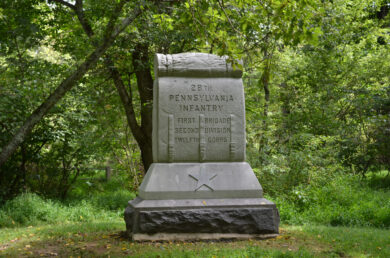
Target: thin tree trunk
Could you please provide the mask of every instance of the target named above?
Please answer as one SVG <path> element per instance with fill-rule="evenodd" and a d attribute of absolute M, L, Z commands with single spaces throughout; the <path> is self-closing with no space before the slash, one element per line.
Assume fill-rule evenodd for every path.
<path fill-rule="evenodd" d="M 283 128 L 286 129 L 287 129 L 287 125 L 286 118 L 287 120 L 289 113 L 290 115 L 290 110 L 289 97 L 287 91 L 288 89 L 287 84 L 286 82 L 282 82 L 280 85 L 280 92 L 279 96 L 281 101 L 282 102 L 281 107 L 282 114 L 284 118 L 283 123 Z"/>
<path fill-rule="evenodd" d="M 25 144 L 21 144 L 21 161 L 20 170 L 22 174 L 23 185 L 23 189 L 26 193 L 27 189 L 27 177 L 26 164 L 27 160 L 26 155 L 26 151 Z"/>
<path fill-rule="evenodd" d="M 106 182 L 110 181 L 111 177 L 111 168 L 110 166 L 106 166 L 105 168 L 105 172 L 106 178 L 105 176 Z"/>
<path fill-rule="evenodd" d="M 267 50 L 267 47 L 265 47 L 263 53 L 265 61 L 265 64 L 263 72 L 260 81 L 263 87 L 264 91 L 264 100 L 263 112 L 264 118 L 262 122 L 262 134 L 259 145 L 259 150 L 260 152 L 263 147 L 263 146 L 267 145 L 267 139 L 265 135 L 265 133 L 268 129 L 268 113 L 270 94 L 269 86 L 270 74 L 270 65 L 269 54 Z"/>
<path fill-rule="evenodd" d="M 130 91 L 130 95 L 127 93 L 126 88 L 118 70 L 115 66 L 111 58 L 107 55 L 105 62 L 105 64 L 109 71 L 112 79 L 117 90 L 123 105 L 125 112 L 128 124 L 138 144 L 141 144 L 137 141 L 142 141 L 143 138 L 146 137 L 137 122 L 132 101 L 131 88 Z"/>
<path fill-rule="evenodd" d="M 137 80 L 138 90 L 140 95 L 141 103 L 141 129 L 145 137 L 141 139 L 139 143 L 141 151 L 141 155 L 145 170 L 146 172 L 149 167 L 153 162 L 152 149 L 152 121 L 153 99 L 153 79 L 151 73 L 151 67 L 149 61 L 149 46 L 146 44 L 137 44 L 133 53 L 132 61 Z"/>
<path fill-rule="evenodd" d="M 141 127 L 137 122 L 132 100 L 132 92 L 129 86 L 129 94 L 126 88 L 118 70 L 109 56 L 106 56 L 106 67 L 110 70 L 110 75 L 118 92 L 124 108 L 128 124 L 137 143 L 140 148 L 142 161 L 145 171 L 146 172 L 153 161 L 152 152 L 152 120 L 153 80 L 151 74 L 150 67 L 148 63 L 148 48 L 147 46 L 143 49 L 136 48 L 133 54 L 133 64 L 137 80 L 138 91 L 139 91 L 141 102 Z M 146 51 L 146 53 L 141 53 L 138 51 Z M 143 58 L 146 55 L 147 59 Z"/>
<path fill-rule="evenodd" d="M 47 99 L 36 109 L 19 129 L 14 136 L 2 150 L 0 154 L 0 167 L 4 164 L 35 126 L 49 111 L 84 75 L 87 71 L 96 66 L 99 59 L 112 44 L 117 36 L 142 12 L 140 8 L 135 9 L 131 17 L 126 18 L 115 28 L 115 22 L 120 14 L 124 4 L 127 1 L 121 1 L 118 5 L 106 28 L 103 40 L 99 47 L 97 47 L 93 53 L 89 55 L 86 59 L 69 77 L 65 79 Z"/>

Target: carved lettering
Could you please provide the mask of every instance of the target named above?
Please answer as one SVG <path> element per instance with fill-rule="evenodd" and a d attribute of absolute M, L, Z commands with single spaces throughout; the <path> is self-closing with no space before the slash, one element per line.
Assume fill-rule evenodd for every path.
<path fill-rule="evenodd" d="M 197 137 L 175 137 L 175 142 L 180 143 L 197 143 L 199 142 L 199 138 Z"/>
<path fill-rule="evenodd" d="M 171 94 L 169 95 L 169 99 L 170 101 L 181 102 L 196 101 L 205 102 L 231 102 L 235 101 L 233 95 L 220 95 L 200 94 Z"/>
<path fill-rule="evenodd" d="M 209 143 L 224 143 L 228 142 L 228 141 L 227 137 L 208 137 L 208 139 L 207 139 Z"/>
<path fill-rule="evenodd" d="M 195 104 L 195 105 L 190 104 L 190 105 L 179 104 L 179 110 L 183 112 L 222 112 L 223 108 L 223 105 L 199 105 Z"/>

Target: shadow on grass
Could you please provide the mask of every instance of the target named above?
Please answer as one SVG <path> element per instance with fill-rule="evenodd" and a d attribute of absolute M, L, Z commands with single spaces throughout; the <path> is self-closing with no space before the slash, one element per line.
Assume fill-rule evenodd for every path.
<path fill-rule="evenodd" d="M 373 174 L 368 180 L 368 184 L 370 187 L 371 188 L 377 190 L 381 189 L 386 190 L 390 190 L 390 171 L 385 171 L 385 172 L 378 174 Z"/>

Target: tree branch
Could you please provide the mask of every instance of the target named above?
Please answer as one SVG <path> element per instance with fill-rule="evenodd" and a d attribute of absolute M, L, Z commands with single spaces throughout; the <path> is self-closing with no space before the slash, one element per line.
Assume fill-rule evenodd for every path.
<path fill-rule="evenodd" d="M 86 18 L 84 14 L 83 7 L 83 0 L 76 0 L 75 8 L 74 10 L 79 20 L 79 21 L 87 35 L 89 36 L 87 37 L 92 37 L 94 34 L 92 27 Z"/>
<path fill-rule="evenodd" d="M 220 1 L 221 0 L 217 0 L 218 3 L 221 9 L 225 15 L 232 29 L 241 36 L 242 36 L 242 33 L 238 30 L 236 28 L 233 24 L 230 18 L 226 12 L 223 0 L 222 0 L 222 4 Z"/>
<path fill-rule="evenodd" d="M 129 1 L 130 0 L 121 0 L 116 6 L 112 14 L 104 32 L 104 38 L 115 37 L 121 32 L 133 21 L 133 17 L 131 16 L 126 17 L 124 20 L 127 20 L 125 27 L 123 24 L 123 20 L 121 25 L 115 27 L 116 20 L 117 20 L 125 3 Z M 138 11 L 138 14 L 136 14 L 136 17 L 142 12 L 138 6 L 135 11 Z"/>
<path fill-rule="evenodd" d="M 72 10 L 76 10 L 76 6 L 71 4 L 70 3 L 65 1 L 66 0 L 49 0 L 49 2 L 54 2 L 68 7 L 72 9 Z"/>
<path fill-rule="evenodd" d="M 126 115 L 127 120 L 133 134 L 139 144 L 145 136 L 137 122 L 132 101 L 132 99 L 127 92 L 125 86 L 121 77 L 112 60 L 109 56 L 106 56 L 105 62 L 106 66 L 110 73 L 110 75 L 114 82 L 114 84 L 118 92 L 124 107 Z"/>

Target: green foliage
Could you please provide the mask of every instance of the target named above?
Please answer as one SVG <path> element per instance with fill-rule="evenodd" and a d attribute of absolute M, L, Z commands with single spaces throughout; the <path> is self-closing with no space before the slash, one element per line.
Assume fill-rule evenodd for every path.
<path fill-rule="evenodd" d="M 282 196 L 289 195 L 295 187 L 310 185 L 313 187 L 320 187 L 334 177 L 334 175 L 344 171 L 342 165 L 337 163 L 337 155 L 332 152 L 335 147 L 335 140 L 331 137 L 320 136 L 320 137 L 307 133 L 301 133 L 291 137 L 288 142 L 282 145 L 278 145 L 278 142 L 272 143 L 273 148 L 266 151 L 263 149 L 261 153 L 261 159 L 258 158 L 258 150 L 253 148 L 248 148 L 248 159 L 254 168 L 254 170 L 266 193 L 272 196 Z"/>
<path fill-rule="evenodd" d="M 123 211 L 127 204 L 129 200 L 131 200 L 135 198 L 135 194 L 131 193 L 129 193 L 129 191 L 122 189 L 118 189 L 117 191 L 110 193 L 104 193 L 100 195 L 95 196 L 91 201 L 95 207 L 98 207 L 105 210 L 119 211 Z"/>
<path fill-rule="evenodd" d="M 118 211 L 116 212 L 101 209 L 100 207 L 96 207 L 86 200 L 68 205 L 61 204 L 60 202 L 51 200 L 46 200 L 35 194 L 30 193 L 26 193 L 20 195 L 4 204 L 0 210 L 0 227 L 7 227 L 24 226 L 46 224 L 51 224 L 69 222 L 74 222 L 93 221 L 99 219 L 111 220 L 118 217 Z M 122 210 L 124 205 L 121 206 Z"/>
<path fill-rule="evenodd" d="M 255 171 L 266 193 L 280 205 L 280 211 L 283 220 L 290 223 L 324 223 L 334 225 L 369 225 L 379 227 L 388 227 L 388 190 L 384 185 L 381 189 L 367 187 L 368 182 L 359 183 L 359 176 L 365 176 L 368 172 L 376 174 L 388 169 L 389 155 L 389 98 L 390 66 L 389 45 L 378 42 L 379 37 L 389 43 L 388 15 L 377 19 L 378 11 L 387 6 L 387 2 L 361 1 L 324 1 L 318 6 L 320 14 L 310 21 L 313 28 L 320 26 L 321 30 L 315 41 L 305 40 L 296 46 L 282 47 L 277 44 L 278 48 L 273 50 L 272 59 L 267 61 L 266 51 L 262 52 L 263 61 L 256 72 L 248 68 L 244 78 L 246 88 L 247 144 L 248 159 Z M 264 87 L 264 73 L 268 73 L 269 101 L 264 91 L 259 91 L 259 86 Z M 377 181 L 386 182 L 385 178 L 381 177 Z M 352 174 L 350 178 L 342 174 Z"/>
<path fill-rule="evenodd" d="M 284 223 L 299 224 L 309 223 L 330 225 L 335 226 L 369 226 L 390 228 L 390 202 L 389 204 L 390 193 L 388 190 L 380 189 L 372 189 L 372 181 L 362 181 L 352 175 L 338 174 L 327 182 L 322 182 L 321 185 L 301 185 L 293 189 L 290 193 L 270 198 L 276 202 L 280 211 L 281 219 Z"/>
<path fill-rule="evenodd" d="M 65 198 L 71 186 L 81 174 L 87 174 L 91 166 L 105 166 L 114 159 L 118 161 L 117 167 L 129 169 L 137 178 L 138 160 L 137 147 L 124 123 L 125 119 L 122 114 L 117 96 L 112 94 L 112 90 L 108 90 L 104 83 L 108 80 L 87 75 L 77 88 L 68 93 L 66 97 L 41 120 L 16 152 L 0 170 L 0 203 L 15 196 L 24 190 L 27 190 L 55 198 Z M 81 60 L 92 48 L 77 20 L 72 18 L 71 10 L 50 2 L 32 1 L 3 1 L 0 6 L 0 127 L 0 146 L 4 147 L 26 119 Z M 88 18 L 98 17 L 102 20 L 93 24 L 96 28 L 96 37 L 100 37 L 101 29 L 113 8 L 112 1 L 83 1 L 88 10 L 94 10 L 93 14 L 86 10 Z M 109 108 L 111 103 L 116 103 L 115 108 Z M 113 129 L 106 130 L 109 124 Z"/>
<path fill-rule="evenodd" d="M 128 189 L 131 182 L 126 177 L 122 176 L 114 176 L 108 183 L 102 178 L 90 179 L 84 180 L 82 179 L 77 182 L 72 189 L 69 195 L 67 202 L 74 203 L 72 202 L 79 201 L 87 200 L 90 204 L 99 209 L 110 211 L 120 211 L 124 210 L 129 200 L 134 199 L 135 197 L 135 193 L 129 191 Z"/>
<path fill-rule="evenodd" d="M 356 178 L 346 176 L 338 178 L 330 184 L 320 189 L 310 189 L 308 195 L 311 196 L 310 205 L 304 213 L 305 217 L 314 222 L 318 222 L 333 225 L 349 225 L 363 226 L 390 227 L 390 213 L 389 192 L 378 190 L 374 191 L 364 183 L 357 182 Z"/>
<path fill-rule="evenodd" d="M 80 222 L 102 220 L 111 221 L 122 217 L 123 211 L 126 207 L 129 200 L 134 199 L 136 194 L 127 190 L 129 182 L 122 177 L 115 176 L 108 182 L 101 180 L 101 176 L 95 179 L 89 179 L 89 185 L 86 180 L 80 179 L 70 191 L 69 198 L 62 201 L 44 198 L 33 193 L 24 193 L 8 201 L 2 206 L 0 206 L 0 227 L 14 227 L 34 225 L 70 222 Z"/>
<path fill-rule="evenodd" d="M 33 194 L 23 194 L 19 196 L 8 202 L 3 206 L 0 214 L 1 222 L 1 227 L 9 227 L 14 224 L 19 225 L 28 225 L 31 223 L 35 223 L 39 221 L 48 222 L 54 222 L 58 209 L 58 205 L 53 203 L 50 201 L 45 201 L 37 195 Z"/>

